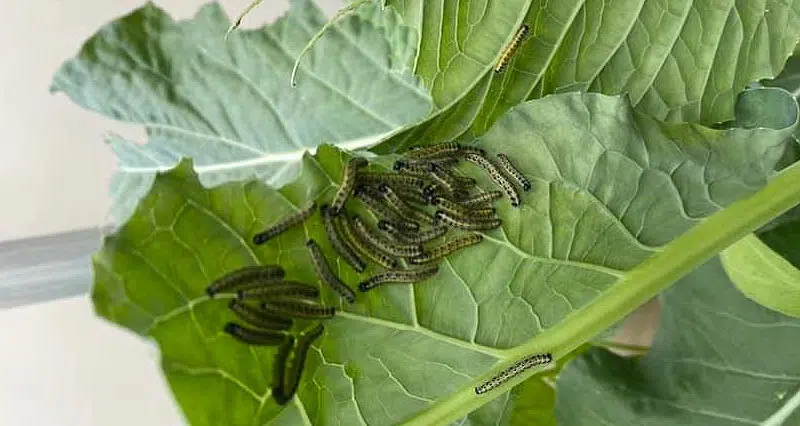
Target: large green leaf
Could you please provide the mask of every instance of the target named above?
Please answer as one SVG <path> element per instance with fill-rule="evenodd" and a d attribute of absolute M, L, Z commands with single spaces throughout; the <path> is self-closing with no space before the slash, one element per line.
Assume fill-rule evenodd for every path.
<path fill-rule="evenodd" d="M 549 94 L 576 90 L 628 95 L 639 110 L 660 119 L 711 124 L 732 119 L 736 96 L 748 83 L 777 75 L 800 38 L 800 0 L 716 0 L 710 1 L 608 0 L 512 0 L 501 2 L 461 0 L 389 0 L 409 24 L 420 32 L 416 71 L 429 87 L 439 110 L 425 125 L 399 136 L 382 148 L 387 151 L 397 150 L 419 139 L 443 139 L 454 138 L 469 130 L 475 135 L 483 134 L 499 116 L 518 103 Z M 531 35 L 518 51 L 508 70 L 498 75 L 493 69 L 501 53 L 523 23 L 531 27 Z"/>
<path fill-rule="evenodd" d="M 65 92 L 75 103 L 115 119 L 144 125 L 150 141 L 144 146 L 112 135 L 108 141 L 120 159 L 120 170 L 111 188 L 117 200 L 113 214 L 121 224 L 132 211 L 139 196 L 148 190 L 155 172 L 173 167 L 180 157 L 191 157 L 206 186 L 256 176 L 276 185 L 295 178 L 301 153 L 322 143 L 335 143 L 349 149 L 365 147 L 428 115 L 432 102 L 420 82 L 410 73 L 416 44 L 414 31 L 401 25 L 395 13 L 368 13 L 379 5 L 366 6 L 363 15 L 353 15 L 336 24 L 302 63 L 297 89 L 289 86 L 289 74 L 297 54 L 325 20 L 311 0 L 294 0 L 290 12 L 273 24 L 259 29 L 235 31 L 225 42 L 224 35 L 231 22 L 217 3 L 204 6 L 193 19 L 177 22 L 151 3 L 99 30 L 83 47 L 77 56 L 63 65 L 54 78 L 52 90 Z"/>
<path fill-rule="evenodd" d="M 761 304 L 784 314 L 800 318 L 800 270 L 778 254 L 754 235 L 750 235 L 724 251 L 721 255 L 721 260 L 733 283 L 748 297 Z M 789 235 L 786 241 L 793 251 L 798 251 L 798 236 L 796 232 Z"/>
<path fill-rule="evenodd" d="M 655 426 L 680 425 L 725 426 L 742 424 L 772 426 L 800 424 L 800 346 L 797 339 L 800 321 L 766 309 L 742 296 L 728 280 L 719 262 L 713 260 L 685 278 L 664 295 L 661 323 L 655 342 L 647 355 L 634 359 L 620 357 L 602 349 L 594 349 L 572 362 L 558 378 L 558 401 L 557 416 L 560 424 L 572 426 L 606 424 Z"/>
<path fill-rule="evenodd" d="M 733 283 L 747 296 L 756 302 L 790 316 L 800 317 L 800 256 L 800 205 L 770 223 L 767 227 L 761 229 L 757 236 L 753 235 L 747 237 L 724 251 L 721 255 L 721 260 Z M 779 87 L 789 91 L 796 99 L 800 98 L 800 57 L 794 56 L 787 61 L 787 65 L 776 79 L 762 82 L 765 87 Z M 798 160 L 800 149 L 800 130 L 795 130 L 787 143 L 787 150 L 778 167 L 783 167 Z M 791 109 L 781 103 L 761 102 L 753 106 L 761 112 L 755 112 L 755 116 L 769 115 L 777 117 L 787 113 Z"/>
<path fill-rule="evenodd" d="M 392 424 L 412 418 L 420 425 L 458 419 L 516 383 L 479 397 L 471 390 L 490 369 L 497 370 L 532 352 L 549 351 L 559 360 L 633 309 L 712 251 L 799 201 L 800 192 L 783 184 L 798 173 L 797 169 L 769 184 L 767 194 L 705 225 L 703 218 L 764 185 L 782 151 L 782 144 L 797 120 L 774 127 L 716 130 L 694 125 L 663 124 L 633 110 L 625 98 L 576 93 L 548 97 L 512 109 L 479 143 L 491 154 L 505 151 L 534 183 L 519 210 L 501 202 L 497 212 L 504 220 L 504 228 L 487 233 L 482 244 L 446 258 L 437 277 L 415 286 L 396 286 L 367 293 L 326 324 L 326 332 L 310 355 L 299 396 L 283 411 L 267 396 L 272 350 L 247 348 L 222 335 L 220 329 L 229 316 L 224 301 L 210 301 L 202 291 L 209 281 L 238 266 L 256 263 L 281 263 L 293 279 L 315 282 L 303 244 L 308 236 L 323 242 L 323 248 L 331 254 L 318 216 L 265 246 L 252 247 L 249 236 L 312 199 L 322 202 L 332 196 L 347 154 L 324 145 L 314 157 L 305 156 L 299 180 L 277 191 L 260 182 L 230 183 L 206 191 L 187 163 L 159 177 L 128 223 L 107 240 L 94 261 L 96 275 L 93 296 L 98 313 L 159 343 L 168 380 L 192 424 L 261 424 L 268 420 L 291 425 L 305 420 L 317 424 Z M 697 230 L 668 255 L 670 241 L 697 224 Z M 351 285 L 362 278 L 339 261 L 338 273 Z M 486 189 L 490 182 L 473 168 L 463 167 Z M 787 96 L 783 90 L 763 89 L 772 96 Z M 376 162 L 387 165 L 390 158 L 376 158 Z M 764 126 L 776 124 L 765 116 Z M 336 303 L 330 293 L 325 301 Z"/>

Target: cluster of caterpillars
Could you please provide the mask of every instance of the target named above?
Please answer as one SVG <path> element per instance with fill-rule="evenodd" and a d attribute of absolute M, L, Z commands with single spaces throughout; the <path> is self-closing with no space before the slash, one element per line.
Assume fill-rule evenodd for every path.
<path fill-rule="evenodd" d="M 320 321 L 304 331 L 296 338 L 290 331 L 295 319 L 318 320 L 334 317 L 335 309 L 318 303 L 319 291 L 317 287 L 308 284 L 286 279 L 284 270 L 279 265 L 259 265 L 245 267 L 227 274 L 211 283 L 205 291 L 212 298 L 220 294 L 233 295 L 228 307 L 244 325 L 234 322 L 227 322 L 222 330 L 237 340 L 250 345 L 265 346 L 279 346 L 274 363 L 272 394 L 275 401 L 282 405 L 288 402 L 297 391 L 308 351 L 313 341 L 321 335 L 324 329 Z"/>
<path fill-rule="evenodd" d="M 333 248 L 355 271 L 364 272 L 369 261 L 380 266 L 385 270 L 360 282 L 357 288 L 364 293 L 383 284 L 421 282 L 438 273 L 438 262 L 456 252 L 481 242 L 484 236 L 474 231 L 484 231 L 500 227 L 503 223 L 496 215 L 492 202 L 506 195 L 515 208 L 521 203 L 518 190 L 527 191 L 532 186 L 506 155 L 499 154 L 494 162 L 481 149 L 454 143 L 445 143 L 424 148 L 412 149 L 401 159 L 394 163 L 392 172 L 367 171 L 368 161 L 361 157 L 353 157 L 344 167 L 341 183 L 330 204 L 321 207 L 326 232 Z M 458 172 L 455 168 L 462 160 L 471 163 L 483 169 L 501 190 L 478 191 L 476 180 Z M 375 217 L 373 222 L 369 217 L 348 213 L 348 205 L 351 201 Z"/>
<path fill-rule="evenodd" d="M 487 231 L 501 226 L 502 222 L 495 214 L 493 202 L 505 196 L 515 208 L 521 205 L 520 190 L 529 191 L 531 184 L 504 153 L 491 160 L 482 149 L 454 143 L 443 144 L 410 150 L 405 157 L 395 162 L 391 172 L 368 170 L 369 162 L 363 157 L 352 157 L 344 166 L 340 185 L 331 200 L 318 207 L 316 199 L 253 237 L 253 244 L 261 245 L 309 219 L 318 211 L 329 243 L 339 257 L 358 273 L 364 273 L 371 263 L 384 269 L 361 281 L 357 288 L 364 293 L 384 284 L 421 282 L 437 274 L 439 261 L 458 251 L 479 243 L 484 237 L 475 231 Z M 226 333 L 246 344 L 278 347 L 274 362 L 272 394 L 277 403 L 284 404 L 292 398 L 298 388 L 308 350 L 324 330 L 321 320 L 334 317 L 336 308 L 319 303 L 319 287 L 286 279 L 284 270 L 278 265 L 246 266 L 231 272 L 211 283 L 206 290 L 210 298 L 222 293 L 232 296 L 228 307 L 244 324 L 229 322 L 223 327 Z M 316 240 L 308 239 L 305 245 L 311 264 L 319 280 L 348 303 L 356 302 L 356 293 L 334 271 Z M 462 160 L 482 168 L 499 190 L 479 190 L 476 180 L 454 169 Z M 296 338 L 290 331 L 294 319 L 318 320 L 315 325 L 308 327 Z M 369 215 L 351 214 L 358 205 Z"/>

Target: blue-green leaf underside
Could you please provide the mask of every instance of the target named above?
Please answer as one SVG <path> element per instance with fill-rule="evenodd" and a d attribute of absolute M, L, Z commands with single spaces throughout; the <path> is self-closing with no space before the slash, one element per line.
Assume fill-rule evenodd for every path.
<path fill-rule="evenodd" d="M 402 25 L 394 12 L 368 14 L 367 8 L 380 9 L 378 5 L 366 6 L 363 15 L 352 15 L 333 26 L 300 66 L 298 88 L 289 87 L 289 74 L 297 54 L 325 21 L 320 10 L 309 0 L 295 0 L 288 14 L 273 24 L 257 29 L 235 31 L 226 41 L 223 36 L 231 23 L 218 3 L 209 3 L 191 19 L 177 22 L 150 3 L 100 29 L 83 47 L 76 57 L 65 63 L 54 77 L 52 90 L 66 93 L 76 104 L 117 120 L 143 125 L 148 134 L 148 144 L 138 144 L 113 134 L 107 140 L 119 158 L 121 172 L 113 179 L 112 192 L 116 199 L 114 217 L 122 224 L 151 184 L 155 172 L 173 167 L 181 157 L 191 157 L 206 186 L 255 177 L 280 185 L 296 177 L 301 153 L 322 143 L 334 143 L 349 149 L 366 148 L 388 135 L 425 117 L 431 109 L 431 99 L 419 80 L 410 73 L 416 44 L 414 31 Z"/>
<path fill-rule="evenodd" d="M 682 280 L 664 295 L 661 323 L 656 339 L 648 354 L 640 358 L 622 358 L 602 349 L 593 349 L 571 363 L 558 378 L 557 419 L 563 425 L 632 424 L 649 426 L 688 425 L 719 426 L 742 425 L 794 425 L 800 422 L 800 347 L 796 344 L 800 321 L 767 309 L 741 295 L 727 278 L 719 261 L 715 259 Z"/>
<path fill-rule="evenodd" d="M 486 233 L 483 243 L 446 258 L 437 277 L 413 286 L 390 286 L 363 294 L 326 325 L 326 333 L 312 348 L 298 396 L 283 410 L 269 398 L 272 349 L 244 347 L 221 333 L 222 324 L 232 318 L 224 301 L 209 301 L 203 290 L 210 281 L 237 267 L 256 263 L 281 264 L 292 279 L 316 283 L 303 243 L 309 236 L 320 242 L 326 254 L 333 255 L 318 216 L 262 246 L 252 246 L 251 236 L 312 199 L 322 203 L 332 197 L 349 154 L 323 145 L 314 156 L 305 156 L 298 180 L 276 191 L 258 181 L 225 184 L 210 190 L 203 188 L 187 161 L 170 173 L 160 174 L 128 223 L 108 239 L 94 260 L 96 277 L 93 298 L 99 314 L 159 343 L 167 379 L 192 424 L 262 424 L 268 421 L 284 424 L 395 424 L 428 410 L 438 399 L 475 384 L 476 379 L 499 362 L 510 361 L 511 349 L 587 307 L 599 294 L 614 294 L 615 282 L 670 241 L 722 207 L 759 189 L 772 171 L 797 120 L 774 127 L 716 130 L 694 125 L 661 123 L 633 110 L 625 98 L 576 93 L 548 97 L 515 107 L 479 142 L 491 156 L 504 151 L 533 182 L 533 190 L 524 194 L 522 208 L 514 209 L 504 200 L 497 205 L 503 228 Z M 336 272 L 352 286 L 374 271 L 360 275 L 336 258 Z M 459 169 L 478 179 L 480 188 L 491 189 L 490 180 L 467 164 Z M 764 89 L 769 96 L 788 96 L 784 90 Z M 374 163 L 388 166 L 393 158 L 377 157 Z M 337 304 L 335 294 L 324 293 L 326 303 Z M 769 116 L 762 123 L 776 125 Z"/>

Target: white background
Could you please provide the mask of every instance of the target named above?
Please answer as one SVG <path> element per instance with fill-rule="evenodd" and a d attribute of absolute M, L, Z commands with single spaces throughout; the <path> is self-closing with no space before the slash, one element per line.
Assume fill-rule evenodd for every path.
<path fill-rule="evenodd" d="M 110 129 L 128 135 L 144 135 L 136 126 L 120 124 L 81 109 L 70 102 L 63 94 L 53 95 L 48 92 L 52 76 L 62 62 L 76 54 L 81 44 L 103 24 L 143 4 L 143 0 L 98 1 L 94 0 L 4 0 L 0 17 L 0 194 L 0 242 L 106 224 L 109 205 L 107 186 L 115 166 L 115 159 L 102 141 L 103 134 Z M 0 311 L 0 425 L 79 425 L 150 426 L 182 424 L 183 420 L 160 373 L 157 350 L 148 343 L 95 317 L 86 297 Z M 265 0 L 264 4 L 248 17 L 245 27 L 273 20 L 289 7 L 287 1 Z M 157 4 L 177 18 L 189 18 L 202 3 L 198 1 L 158 0 Z M 221 0 L 230 15 L 234 16 L 245 7 L 249 0 Z M 341 4 L 338 0 L 318 0 L 329 15 Z"/>

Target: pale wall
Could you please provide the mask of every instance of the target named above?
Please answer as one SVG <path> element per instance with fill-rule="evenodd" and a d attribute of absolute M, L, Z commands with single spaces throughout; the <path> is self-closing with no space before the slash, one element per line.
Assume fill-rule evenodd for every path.
<path fill-rule="evenodd" d="M 101 140 L 106 130 L 137 134 L 141 131 L 132 126 L 124 126 L 80 109 L 62 95 L 48 94 L 51 77 L 61 62 L 75 54 L 81 43 L 101 25 L 143 3 L 136 0 L 97 1 L 93 0 L 5 0 L 0 15 L 0 124 L 3 136 L 0 147 L 0 241 L 100 225 L 106 222 L 108 209 L 107 184 L 115 166 L 114 159 Z M 156 350 L 137 338 L 94 317 L 85 297 L 0 312 L 0 425 L 152 426 L 181 424 L 182 420 L 160 375 Z M 288 7 L 286 1 L 267 0 L 246 22 L 255 23 L 272 20 Z M 162 0 L 156 2 L 177 17 L 188 17 L 203 3 L 192 1 Z M 245 6 L 248 0 L 223 0 L 230 15 L 234 15 Z M 322 0 L 321 4 L 329 13 L 341 3 L 337 0 Z"/>

